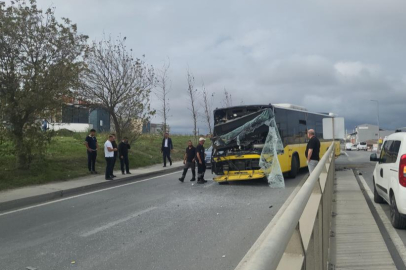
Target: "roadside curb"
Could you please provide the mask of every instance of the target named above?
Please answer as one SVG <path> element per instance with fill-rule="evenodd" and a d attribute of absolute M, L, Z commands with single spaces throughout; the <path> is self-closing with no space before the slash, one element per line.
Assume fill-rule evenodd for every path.
<path fill-rule="evenodd" d="M 373 203 L 374 196 L 366 181 L 362 175 L 357 175 L 358 169 L 355 174 L 359 179 L 361 188 L 369 198 L 371 205 L 376 212 L 377 216 L 382 223 L 382 230 L 385 230 L 388 235 L 388 240 L 393 244 L 395 249 L 400 257 L 400 258 L 403 263 L 398 269 L 405 269 L 406 263 L 406 249 L 404 244 L 398 233 L 397 229 L 393 228 L 393 227 L 389 219 L 386 215 L 384 210 L 381 204 Z M 372 208 L 371 211 L 372 213 Z"/>
<path fill-rule="evenodd" d="M 183 165 L 181 166 L 175 166 L 171 168 L 164 170 L 149 172 L 120 179 L 87 185 L 68 189 L 55 191 L 44 194 L 33 196 L 23 198 L 0 203 L 0 213 L 3 212 L 13 210 L 19 208 L 42 203 L 66 197 L 77 195 L 83 193 L 100 189 L 108 187 L 118 186 L 127 183 L 134 182 L 143 178 L 147 177 L 163 175 L 169 173 L 175 172 L 182 169 Z"/>

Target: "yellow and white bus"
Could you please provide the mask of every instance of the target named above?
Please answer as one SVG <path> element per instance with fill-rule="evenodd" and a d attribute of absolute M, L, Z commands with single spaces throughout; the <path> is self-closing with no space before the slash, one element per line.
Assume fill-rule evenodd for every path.
<path fill-rule="evenodd" d="M 332 140 L 323 140 L 323 118 L 332 118 L 331 114 L 327 113 L 316 113 L 308 112 L 305 108 L 289 104 L 271 104 L 269 105 L 262 105 L 240 106 L 218 109 L 214 110 L 214 128 L 213 141 L 222 136 L 230 133 L 258 116 L 265 110 L 272 109 L 278 130 L 283 144 L 283 153 L 279 154 L 278 157 L 282 172 L 292 178 L 296 177 L 299 169 L 307 166 L 305 151 L 308 140 L 307 135 L 307 129 L 315 129 L 316 137 L 321 141 L 320 159 L 331 144 Z M 270 128 L 266 125 L 262 125 L 248 134 L 241 140 L 234 140 L 223 146 L 214 146 L 212 154 L 212 172 L 215 174 L 214 181 L 221 183 L 232 181 L 259 179 L 267 177 L 261 169 L 259 163 L 262 150 Z M 340 143 L 336 140 L 336 155 L 340 155 Z"/>

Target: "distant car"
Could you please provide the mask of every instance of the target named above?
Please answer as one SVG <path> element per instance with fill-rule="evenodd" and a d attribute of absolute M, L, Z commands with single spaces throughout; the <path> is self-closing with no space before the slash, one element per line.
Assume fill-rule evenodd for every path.
<path fill-rule="evenodd" d="M 352 143 L 346 143 L 345 148 L 345 150 L 347 150 L 351 151 L 353 149 L 351 149 L 353 145 Z"/>
<path fill-rule="evenodd" d="M 206 166 L 207 168 L 211 168 L 211 162 L 212 150 L 212 146 L 209 147 L 209 148 L 205 150 L 205 160 Z"/>
<path fill-rule="evenodd" d="M 390 220 L 394 228 L 402 229 L 406 229 L 406 131 L 389 135 L 382 145 L 381 151 L 378 158 L 376 153 L 371 154 L 370 161 L 377 161 L 373 174 L 374 196 L 374 201 L 377 203 L 382 203 L 385 201 L 390 205 Z"/>
<path fill-rule="evenodd" d="M 357 149 L 358 151 L 361 150 L 367 151 L 367 143 L 365 142 L 361 142 L 357 144 Z"/>
<path fill-rule="evenodd" d="M 357 149 L 357 145 L 353 144 L 355 145 L 352 145 L 350 150 L 353 151 L 359 150 Z"/>

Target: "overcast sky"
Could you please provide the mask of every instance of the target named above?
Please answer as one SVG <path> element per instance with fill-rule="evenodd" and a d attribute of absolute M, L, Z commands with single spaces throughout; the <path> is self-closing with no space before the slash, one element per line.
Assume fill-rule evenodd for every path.
<path fill-rule="evenodd" d="M 306 107 L 309 111 L 332 112 L 345 117 L 347 129 L 353 129 L 355 125 L 365 123 L 376 124 L 376 104 L 369 99 L 380 100 L 380 126 L 389 129 L 406 126 L 406 37 L 405 33 L 406 19 L 406 0 L 371 0 L 365 1 L 343 0 L 263 1 L 255 0 L 247 1 L 133 0 L 38 0 L 38 6 L 45 8 L 55 5 L 57 17 L 67 17 L 77 23 L 80 32 L 89 35 L 92 40 L 101 38 L 104 34 L 127 36 L 128 46 L 133 48 L 134 55 L 140 57 L 145 53 L 147 63 L 159 69 L 168 58 L 171 63 L 170 75 L 172 86 L 170 98 L 171 116 L 169 120 L 173 133 L 188 133 L 192 131 L 192 119 L 187 109 L 188 105 L 186 72 L 188 67 L 195 76 L 196 87 L 201 87 L 203 82 L 208 90 L 215 93 L 215 107 L 220 106 L 224 87 L 232 94 L 233 105 L 246 104 L 291 103 Z M 158 108 L 160 102 L 153 97 L 152 106 Z M 205 126 L 203 121 L 198 125 L 204 130 Z M 162 122 L 158 117 L 153 122 Z"/>

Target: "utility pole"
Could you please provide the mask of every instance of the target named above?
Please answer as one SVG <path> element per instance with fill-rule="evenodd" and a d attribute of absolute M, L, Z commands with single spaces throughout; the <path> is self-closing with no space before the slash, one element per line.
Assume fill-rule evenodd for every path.
<path fill-rule="evenodd" d="M 380 149 L 380 142 L 379 144 L 380 138 L 380 131 L 379 116 L 379 101 L 377 100 L 371 100 L 369 101 L 376 102 L 377 106 L 377 116 L 378 132 L 378 152 Z"/>

